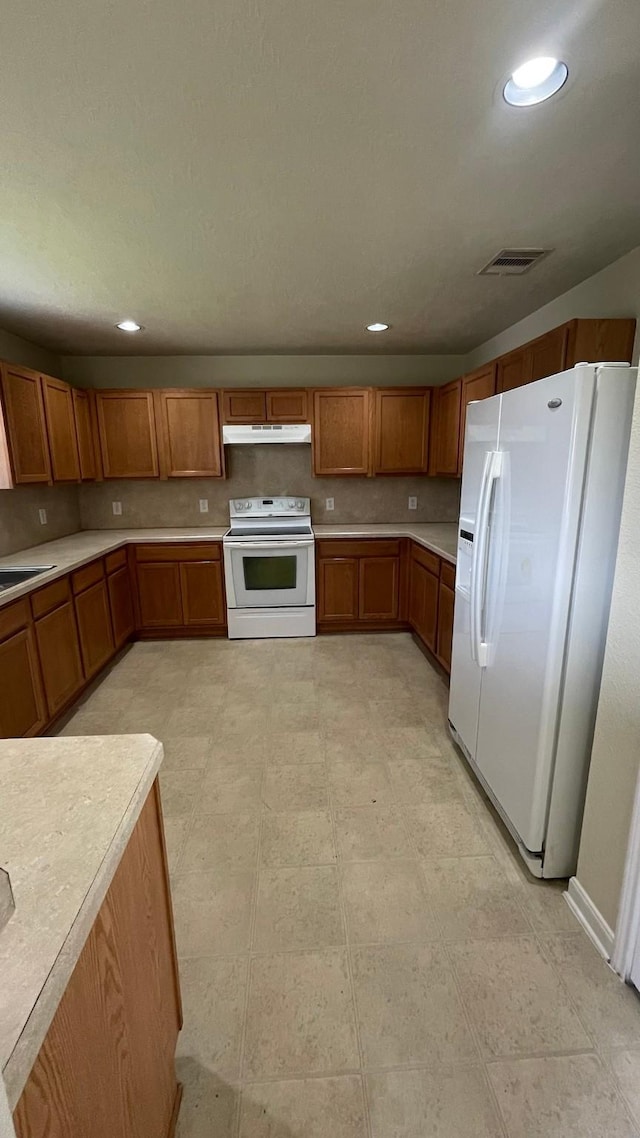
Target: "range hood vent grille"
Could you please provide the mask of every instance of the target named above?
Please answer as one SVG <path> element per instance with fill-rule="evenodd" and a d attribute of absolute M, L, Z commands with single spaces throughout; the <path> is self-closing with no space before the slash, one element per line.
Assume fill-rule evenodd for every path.
<path fill-rule="evenodd" d="M 501 249 L 482 269 L 478 271 L 477 275 L 521 275 L 527 272 L 542 259 L 549 254 L 552 250 L 530 249 Z"/>

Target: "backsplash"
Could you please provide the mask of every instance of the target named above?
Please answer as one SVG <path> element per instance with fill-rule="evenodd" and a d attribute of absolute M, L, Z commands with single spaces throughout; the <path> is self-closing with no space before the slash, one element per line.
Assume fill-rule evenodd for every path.
<path fill-rule="evenodd" d="M 456 522 L 459 510 L 460 482 L 456 479 L 438 479 L 422 477 L 379 477 L 371 479 L 358 477 L 314 478 L 310 472 L 310 449 L 307 445 L 273 445 L 226 447 L 227 479 L 174 479 L 166 481 L 125 480 L 83 485 L 79 489 L 81 527 L 85 529 L 225 525 L 229 520 L 228 503 L 230 498 L 266 495 L 301 495 L 311 497 L 312 520 L 317 523 L 426 522 Z M 205 515 L 198 511 L 199 498 L 208 498 L 210 510 Z M 418 497 L 418 510 L 408 511 L 408 498 L 411 494 Z M 114 516 L 111 501 L 122 502 L 122 516 Z M 335 509 L 329 513 L 325 508 L 326 497 L 334 497 Z"/>
<path fill-rule="evenodd" d="M 0 490 L 0 556 L 7 555 L 38 544 L 77 532 L 80 528 L 78 488 L 75 484 L 68 486 L 20 486 L 10 490 Z M 47 513 L 47 525 L 42 525 L 39 520 L 39 508 L 44 508 Z"/>

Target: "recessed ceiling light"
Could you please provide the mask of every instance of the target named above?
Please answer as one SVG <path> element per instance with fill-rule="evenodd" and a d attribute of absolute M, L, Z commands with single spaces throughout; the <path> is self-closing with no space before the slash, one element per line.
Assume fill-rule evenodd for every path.
<path fill-rule="evenodd" d="M 371 332 L 382 332 L 388 330 L 390 326 L 388 324 L 379 322 L 375 322 L 367 326 L 367 330 Z"/>
<path fill-rule="evenodd" d="M 505 101 L 511 105 L 519 107 L 536 105 L 546 100 L 559 91 L 568 78 L 568 69 L 565 63 L 552 57 L 539 57 L 531 60 L 516 69 L 504 87 L 503 94 Z"/>
<path fill-rule="evenodd" d="M 142 326 L 133 320 L 128 319 L 118 323 L 116 327 L 120 330 L 131 333 L 137 332 L 142 330 Z"/>

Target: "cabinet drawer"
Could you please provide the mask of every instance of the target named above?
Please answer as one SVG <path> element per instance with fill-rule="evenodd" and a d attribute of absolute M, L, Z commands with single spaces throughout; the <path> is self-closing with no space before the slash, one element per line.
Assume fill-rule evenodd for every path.
<path fill-rule="evenodd" d="M 199 544 L 184 544 L 176 542 L 172 543 L 140 545 L 136 546 L 135 552 L 136 562 L 163 562 L 208 561 L 221 560 L 221 542 L 214 542 Z"/>
<path fill-rule="evenodd" d="M 31 607 L 34 618 L 41 617 L 52 611 L 70 598 L 69 577 L 63 577 L 35 593 L 31 597 Z"/>
<path fill-rule="evenodd" d="M 440 572 L 440 559 L 434 554 L 419 546 L 414 542 L 412 542 L 411 549 L 411 556 L 412 560 L 416 561 L 435 576 L 439 576 Z"/>
<path fill-rule="evenodd" d="M 28 625 L 30 618 L 29 608 L 27 599 L 25 598 L 13 604 L 0 609 L 0 640 L 2 640 Z"/>
<path fill-rule="evenodd" d="M 127 564 L 127 557 L 126 550 L 124 547 L 106 555 L 105 560 L 105 566 L 107 574 L 111 574 Z"/>
<path fill-rule="evenodd" d="M 318 556 L 324 558 L 337 557 L 341 558 L 368 557 L 391 557 L 400 555 L 400 540 L 362 539 L 358 540 L 346 539 L 328 539 L 317 541 L 316 546 Z"/>
<path fill-rule="evenodd" d="M 104 575 L 103 564 L 101 560 L 97 560 L 83 567 L 71 575 L 71 579 L 73 594 L 79 594 L 102 579 Z"/>
<path fill-rule="evenodd" d="M 443 560 L 441 562 L 440 577 L 443 584 L 453 590 L 455 586 L 455 566 L 447 561 Z"/>

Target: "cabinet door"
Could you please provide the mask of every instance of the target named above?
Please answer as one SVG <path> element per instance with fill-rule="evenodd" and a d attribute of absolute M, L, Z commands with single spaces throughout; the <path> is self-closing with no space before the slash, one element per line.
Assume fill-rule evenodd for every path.
<path fill-rule="evenodd" d="M 429 474 L 437 476 L 456 476 L 458 472 L 461 396 L 461 380 L 457 380 L 433 390 L 433 413 L 431 425 Z"/>
<path fill-rule="evenodd" d="M 467 408 L 470 402 L 477 401 L 493 396 L 496 392 L 496 364 L 493 362 L 481 368 L 462 378 L 460 428 L 459 473 L 462 474 L 462 468 L 466 427 L 466 418 Z"/>
<path fill-rule="evenodd" d="M 370 471 L 370 393 L 368 389 L 345 389 L 318 389 L 314 393 L 313 437 L 313 472 L 316 476 L 329 475 L 368 475 Z"/>
<path fill-rule="evenodd" d="M 13 480 L 16 484 L 27 483 L 47 483 L 51 481 L 51 466 L 46 431 L 45 415 L 41 379 L 37 373 L 4 363 L 0 368 L 3 401 Z"/>
<path fill-rule="evenodd" d="M 566 367 L 571 367 L 580 362 L 599 362 L 610 361 L 631 362 L 632 358 L 636 321 L 628 318 L 618 319 L 579 319 L 568 322 L 569 340 Z"/>
<path fill-rule="evenodd" d="M 264 390 L 226 390 L 222 393 L 223 405 L 223 422 L 227 424 L 262 423 L 266 421 L 266 399 Z"/>
<path fill-rule="evenodd" d="M 404 389 L 375 390 L 375 445 L 374 474 L 427 474 L 430 400 L 430 391 L 426 389 Z"/>
<path fill-rule="evenodd" d="M 430 650 L 436 652 L 439 582 L 438 578 L 417 561 L 412 559 L 410 570 L 410 586 L 409 619 L 410 624 Z"/>
<path fill-rule="evenodd" d="M 270 390 L 266 392 L 266 416 L 267 422 L 282 423 L 307 423 L 309 418 L 308 399 L 308 392 L 304 389 L 283 389 L 281 390 Z"/>
<path fill-rule="evenodd" d="M 150 478 L 159 476 L 153 397 L 151 391 L 102 391 L 96 393 L 96 405 L 104 478 Z"/>
<path fill-rule="evenodd" d="M 530 382 L 557 374 L 565 369 L 566 363 L 569 332 L 568 325 L 557 328 L 532 342 L 527 346 L 531 357 L 530 370 Z"/>
<path fill-rule="evenodd" d="M 436 654 L 438 659 L 447 672 L 450 672 L 452 647 L 454 606 L 454 591 L 440 580 L 438 604 L 438 615 L 437 648 Z"/>
<path fill-rule="evenodd" d="M 354 558 L 321 559 L 318 565 L 318 611 L 317 618 L 319 622 L 337 622 L 354 621 L 358 619 L 358 560 Z"/>
<path fill-rule="evenodd" d="M 75 597 L 76 613 L 85 678 L 91 677 L 101 669 L 113 655 L 115 649 L 112 630 L 106 580 L 103 578 Z"/>
<path fill-rule="evenodd" d="M 498 393 L 514 389 L 530 382 L 531 376 L 532 357 L 526 346 L 497 359 L 496 388 Z"/>
<path fill-rule="evenodd" d="M 80 476 L 82 480 L 94 480 L 98 475 L 95 448 L 94 433 L 90 397 L 87 391 L 77 389 L 73 389 L 73 402 L 78 449 Z"/>
<path fill-rule="evenodd" d="M 160 468 L 163 477 L 223 477 L 222 451 L 218 413 L 218 400 L 216 391 L 190 390 L 173 391 L 161 390 L 158 395 L 160 426 Z"/>
<path fill-rule="evenodd" d="M 80 481 L 80 469 L 72 389 L 66 383 L 48 376 L 42 376 L 42 386 L 53 480 L 57 482 L 66 481 Z"/>
<path fill-rule="evenodd" d="M 398 619 L 399 603 L 399 558 L 387 558 L 365 557 L 359 561 L 359 584 L 358 611 L 359 619 L 366 621 L 394 621 Z"/>
<path fill-rule="evenodd" d="M 36 622 L 35 631 L 49 716 L 53 717 L 82 687 L 84 679 L 75 614 L 73 604 L 69 601 Z"/>
<path fill-rule="evenodd" d="M 137 583 L 141 624 L 142 628 L 182 626 L 184 622 L 181 597 L 180 567 L 177 562 L 166 562 L 158 563 L 150 562 L 137 564 Z"/>
<path fill-rule="evenodd" d="M 118 569 L 107 577 L 107 582 L 110 608 L 115 646 L 117 650 L 132 636 L 135 626 L 129 568 L 125 565 Z"/>
<path fill-rule="evenodd" d="M 180 565 L 181 587 L 184 625 L 205 625 L 224 626 L 226 622 L 226 608 L 224 594 L 221 563 L 217 561 L 208 561 L 204 562 L 185 562 Z"/>
<path fill-rule="evenodd" d="M 0 643 L 0 738 L 12 738 L 37 735 L 46 722 L 46 714 L 36 650 L 31 627 L 22 629 Z"/>

